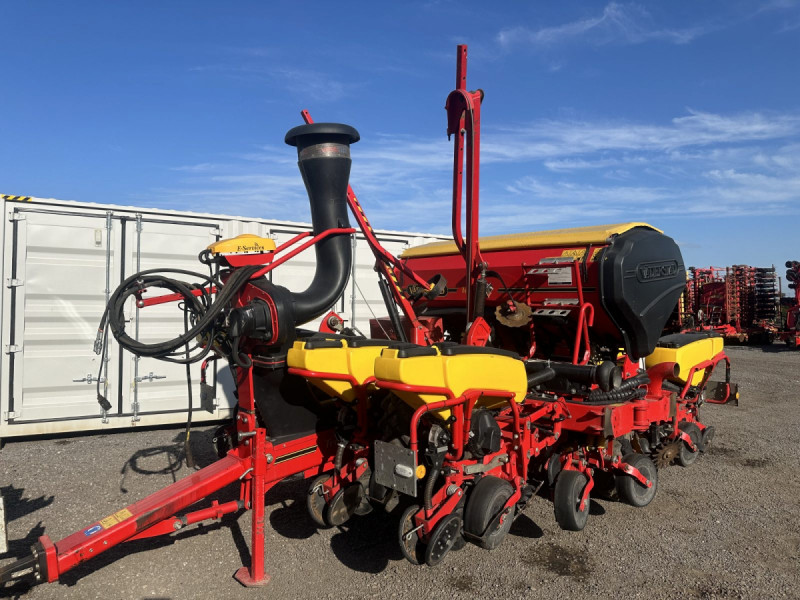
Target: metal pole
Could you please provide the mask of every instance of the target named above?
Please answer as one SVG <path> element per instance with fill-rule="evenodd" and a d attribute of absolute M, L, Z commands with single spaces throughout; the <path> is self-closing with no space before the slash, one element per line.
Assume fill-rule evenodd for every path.
<path fill-rule="evenodd" d="M 356 292 L 355 281 L 357 273 L 357 238 L 356 234 L 353 234 L 351 240 L 352 253 L 351 276 L 352 281 L 351 284 L 351 312 L 350 319 L 351 327 L 357 329 L 356 318 Z"/>
<path fill-rule="evenodd" d="M 134 397 L 132 407 L 133 411 L 132 422 L 135 423 L 141 419 L 138 414 L 139 408 L 138 392 L 140 380 L 139 373 L 139 368 L 140 356 L 134 355 L 134 385 L 133 389 Z M 136 214 L 136 272 L 141 272 L 141 244 L 142 222 L 142 215 L 139 213 Z M 137 304 L 136 308 L 135 339 L 139 340 L 139 333 L 140 325 L 139 321 L 140 309 Z"/>
<path fill-rule="evenodd" d="M 105 305 L 108 305 L 110 298 L 111 258 L 112 228 L 113 223 L 112 218 L 113 214 L 112 211 L 106 211 L 106 262 L 105 301 Z M 103 344 L 103 353 L 101 359 L 104 364 L 105 377 L 103 383 L 103 394 L 107 399 L 108 395 L 108 389 L 109 373 L 108 364 L 110 360 L 108 349 L 108 344 Z M 103 408 L 102 415 L 102 423 L 108 423 L 108 412 Z"/>

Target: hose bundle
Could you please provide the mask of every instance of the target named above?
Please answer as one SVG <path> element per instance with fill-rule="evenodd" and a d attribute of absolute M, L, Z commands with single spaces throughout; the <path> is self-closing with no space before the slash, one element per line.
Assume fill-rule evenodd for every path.
<path fill-rule="evenodd" d="M 109 330 L 123 349 L 141 357 L 150 357 L 169 362 L 189 365 L 204 359 L 214 347 L 227 348 L 225 332 L 221 329 L 223 312 L 239 291 L 262 266 L 256 265 L 233 270 L 225 282 L 211 267 L 211 262 L 201 256 L 201 261 L 209 265 L 210 271 L 209 275 L 182 269 L 152 269 L 139 272 L 125 279 L 112 294 L 101 319 L 94 349 L 97 354 L 104 354 Z M 184 333 L 172 339 L 151 343 L 144 343 L 130 336 L 126 331 L 125 304 L 132 297 L 141 302 L 143 292 L 159 288 L 180 295 L 179 308 L 184 311 Z M 106 361 L 100 361 L 97 382 L 97 400 L 105 411 L 111 410 L 111 405 L 100 391 L 100 383 Z M 189 283 L 174 278 L 169 275 L 185 275 L 196 279 L 199 283 Z M 211 287 L 216 288 L 216 294 L 212 296 Z"/>
<path fill-rule="evenodd" d="M 203 359 L 210 351 L 213 345 L 211 341 L 220 333 L 218 318 L 240 289 L 261 266 L 257 265 L 234 270 L 224 284 L 218 277 L 180 269 L 152 269 L 137 273 L 126 279 L 111 296 L 100 323 L 98 339 L 107 325 L 121 347 L 138 356 L 149 357 L 181 364 L 193 363 Z M 131 337 L 125 330 L 125 304 L 132 295 L 140 301 L 142 291 L 160 288 L 181 295 L 180 306 L 188 315 L 190 328 L 173 339 L 152 343 L 144 343 Z M 167 276 L 167 274 L 177 274 L 193 276 L 202 282 L 191 284 Z M 192 354 L 201 345 L 197 342 L 187 348 L 199 335 L 206 338 L 200 353 Z M 210 290 L 216 286 L 216 296 L 212 297 Z"/>
<path fill-rule="evenodd" d="M 595 389 L 589 394 L 584 403 L 589 404 L 610 404 L 628 401 L 644 397 L 647 392 L 646 388 L 640 388 L 640 386 L 650 383 L 650 378 L 645 372 L 623 381 L 621 385 L 614 389 L 606 392 L 599 389 Z"/>

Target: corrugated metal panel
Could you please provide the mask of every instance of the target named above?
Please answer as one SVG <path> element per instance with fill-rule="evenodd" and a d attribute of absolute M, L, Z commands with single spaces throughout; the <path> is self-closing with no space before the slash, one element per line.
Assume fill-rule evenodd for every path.
<path fill-rule="evenodd" d="M 128 239 L 132 240 L 126 262 L 128 275 L 141 270 L 169 268 L 201 272 L 207 269 L 197 261 L 198 252 L 219 238 L 220 230 L 216 223 L 189 222 L 183 223 L 166 223 L 150 218 L 144 218 L 128 224 Z M 185 366 L 145 357 L 139 359 L 126 351 L 123 372 L 123 412 L 133 414 L 135 419 L 142 413 L 162 412 L 187 408 L 188 400 L 181 405 L 176 399 L 187 397 L 187 380 Z M 174 338 L 184 332 L 183 312 L 175 302 L 134 310 L 132 298 L 126 314 L 133 315 L 131 329 L 139 332 L 138 339 L 145 343 L 153 343 Z M 193 409 L 200 409 L 199 385 L 200 375 L 200 364 L 192 364 L 191 369 L 193 392 Z"/>
<path fill-rule="evenodd" d="M 96 398 L 96 388 L 90 383 L 98 374 L 101 357 L 95 354 L 92 348 L 97 329 L 98 315 L 102 314 L 105 304 L 106 279 L 116 268 L 118 233 L 112 223 L 109 237 L 105 213 L 60 215 L 32 211 L 24 213 L 25 219 L 18 222 L 18 242 L 15 253 L 17 279 L 15 315 L 12 325 L 15 343 L 13 381 L 11 388 L 17 422 L 99 415 L 101 411 Z M 111 348 L 108 357 L 112 365 L 116 356 L 116 348 Z M 112 371 L 111 380 L 115 379 L 117 373 Z M 110 237 L 111 247 L 107 246 Z"/>
<path fill-rule="evenodd" d="M 140 269 L 174 267 L 203 272 L 196 254 L 215 239 L 247 233 L 273 237 L 279 244 L 311 228 L 305 224 L 59 201 L 34 199 L 24 202 L 4 201 L 3 248 L 2 338 L 3 350 L 0 374 L 0 437 L 182 422 L 186 419 L 187 393 L 185 367 L 144 358 L 137 362 L 127 351 L 120 354 L 115 340 L 109 338 L 107 396 L 113 409 L 104 416 L 96 400 L 95 386 L 87 383 L 88 376 L 96 377 L 100 359 L 92 350 L 98 324 L 106 302 L 106 276 L 113 291 L 123 278 Z M 370 309 L 380 316 L 386 312 L 378 289 L 373 257 L 364 239 L 358 236 L 354 271 L 358 280 L 358 290 L 349 282 L 345 294 L 333 309 L 367 333 Z M 181 312 L 172 304 L 140 310 L 141 339 L 148 341 L 172 337 L 183 328 Z M 307 288 L 315 269 L 314 250 L 309 249 L 272 273 L 273 281 L 296 292 Z M 226 365 L 220 365 L 216 378 L 219 407 L 214 414 L 196 411 L 194 421 L 226 417 L 235 402 L 232 379 Z M 434 235 L 377 232 L 387 249 L 398 255 L 407 246 L 442 238 Z M 193 365 L 194 407 L 200 409 L 198 365 Z M 136 329 L 136 311 L 130 307 L 130 328 Z M 141 239 L 137 231 L 137 218 L 141 214 Z"/>

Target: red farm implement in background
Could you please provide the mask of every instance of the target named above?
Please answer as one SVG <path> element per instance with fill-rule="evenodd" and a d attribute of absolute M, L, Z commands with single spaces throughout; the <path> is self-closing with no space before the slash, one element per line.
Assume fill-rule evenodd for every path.
<path fill-rule="evenodd" d="M 776 336 L 779 326 L 779 282 L 774 267 L 755 267 L 744 265 L 735 265 L 731 267 L 690 267 L 685 293 L 679 306 L 679 329 L 685 331 L 712 330 L 731 341 L 759 344 L 771 343 Z"/>
<path fill-rule="evenodd" d="M 715 429 L 698 418 L 702 403 L 739 402 L 721 336 L 707 330 L 659 337 L 685 289 L 686 271 L 677 243 L 654 227 L 636 222 L 479 238 L 480 90 L 467 90 L 467 47 L 457 48 L 456 88 L 447 98 L 447 134 L 454 138 L 452 242 L 412 248 L 397 259 L 380 246 L 349 183 L 350 146 L 359 140 L 358 132 L 347 124 L 315 123 L 304 110 L 305 124 L 288 131 L 285 142 L 295 147 L 311 207 L 313 230 L 281 245 L 255 236 L 218 241 L 199 254 L 208 274 L 168 269 L 143 271 L 128 278 L 112 293 L 98 333 L 98 354 L 109 332 L 132 354 L 183 363 L 225 359 L 235 375 L 238 402 L 234 419 L 215 433 L 219 461 L 60 540 L 42 536 L 30 555 L 0 569 L 0 584 L 21 579 L 51 583 L 72 568 L 125 541 L 169 534 L 198 522 L 249 509 L 252 516 L 251 562 L 234 575 L 245 586 L 264 585 L 265 492 L 289 476 L 310 479 L 306 500 L 309 516 L 318 526 L 335 526 L 373 510 L 386 510 L 386 519 L 401 511 L 396 540 L 408 561 L 434 566 L 469 541 L 489 550 L 501 543 L 515 518 L 541 489 L 549 491 L 557 524 L 575 532 L 586 526 L 592 494 L 612 495 L 637 508 L 649 504 L 657 493 L 658 469 L 673 463 L 690 466 L 711 443 Z M 344 326 L 344 320 L 330 310 L 344 290 L 353 261 L 348 206 L 373 251 L 388 318 L 374 320 L 370 339 Z M 185 332 L 174 339 L 147 344 L 129 336 L 125 311 L 171 301 L 184 315 Z M 273 283 L 266 275 L 313 246 L 318 268 L 306 291 L 294 292 Z M 725 285 L 694 290 L 706 307 L 723 306 L 702 329 L 741 325 L 731 314 L 743 315 L 741 289 L 735 301 Z M 238 501 L 195 506 L 227 485 L 238 485 Z M 752 270 L 742 275 L 754 290 L 769 280 L 766 272 Z M 303 324 L 325 315 L 319 333 L 303 329 Z M 724 381 L 710 381 L 719 363 L 725 363 Z M 98 403 L 108 404 L 98 384 Z M 768 317 L 756 307 L 747 314 Z M 712 272 L 705 284 L 718 284 Z"/>

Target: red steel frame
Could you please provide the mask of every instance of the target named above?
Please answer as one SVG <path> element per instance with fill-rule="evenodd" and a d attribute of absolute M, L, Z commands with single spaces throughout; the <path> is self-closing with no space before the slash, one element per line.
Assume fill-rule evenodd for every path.
<path fill-rule="evenodd" d="M 466 302 L 467 321 L 472 320 L 475 287 L 480 266 L 484 264 L 480 251 L 479 236 L 479 177 L 480 155 L 480 109 L 483 96 L 482 90 L 467 91 L 466 84 L 467 60 L 467 45 L 457 45 L 457 58 L 456 89 L 451 92 L 446 101 L 448 124 L 447 131 L 448 139 L 455 134 L 454 153 L 452 230 L 454 240 L 465 261 L 467 297 Z M 466 179 L 466 242 L 463 237 L 461 228 L 462 208 L 462 198 L 464 191 L 464 179 Z"/>
<path fill-rule="evenodd" d="M 494 475 L 509 481 L 515 490 L 501 510 L 501 524 L 522 496 L 522 484 L 526 481 L 530 462 L 540 455 L 548 447 L 554 445 L 560 436 L 565 408 L 563 401 L 534 405 L 526 401 L 518 402 L 514 393 L 506 390 L 491 390 L 471 389 L 456 397 L 450 389 L 433 386 L 413 385 L 377 379 L 376 384 L 380 389 L 445 396 L 443 400 L 423 404 L 415 410 L 409 425 L 409 449 L 419 453 L 418 430 L 421 418 L 428 413 L 448 408 L 453 408 L 452 441 L 444 463 L 447 468 L 444 477 L 444 482 L 432 497 L 430 508 L 423 506 L 414 516 L 415 527 L 420 528 L 422 539 L 427 539 L 442 519 L 453 512 L 465 493 L 464 484 L 475 479 L 475 475 L 467 473 L 467 467 L 480 464 L 487 465 L 502 457 L 507 457 L 506 462 L 499 462 L 497 466 L 482 472 L 483 475 Z M 479 459 L 464 459 L 464 450 L 474 407 L 481 397 L 505 399 L 509 406 L 496 417 L 501 428 L 502 445 L 499 451 Z M 540 437 L 536 424 L 546 418 L 552 421 L 552 431 Z"/>
<path fill-rule="evenodd" d="M 267 440 L 265 429 L 257 427 L 251 369 L 240 369 L 238 382 L 239 408 L 236 429 L 238 443 L 225 457 L 181 480 L 55 543 L 43 535 L 39 540 L 44 551 L 45 577 L 50 583 L 75 566 L 125 541 L 169 534 L 190 524 L 210 519 L 218 519 L 227 514 L 243 509 L 252 511 L 251 562 L 236 572 L 235 578 L 245 586 L 264 585 L 270 580 L 264 569 L 265 495 L 270 488 L 286 477 L 301 473 L 307 478 L 333 468 L 334 435 L 332 429 L 281 444 L 274 444 Z M 198 501 L 239 480 L 240 500 L 223 504 L 213 501 L 209 507 L 191 512 L 180 517 L 176 515 Z"/>

